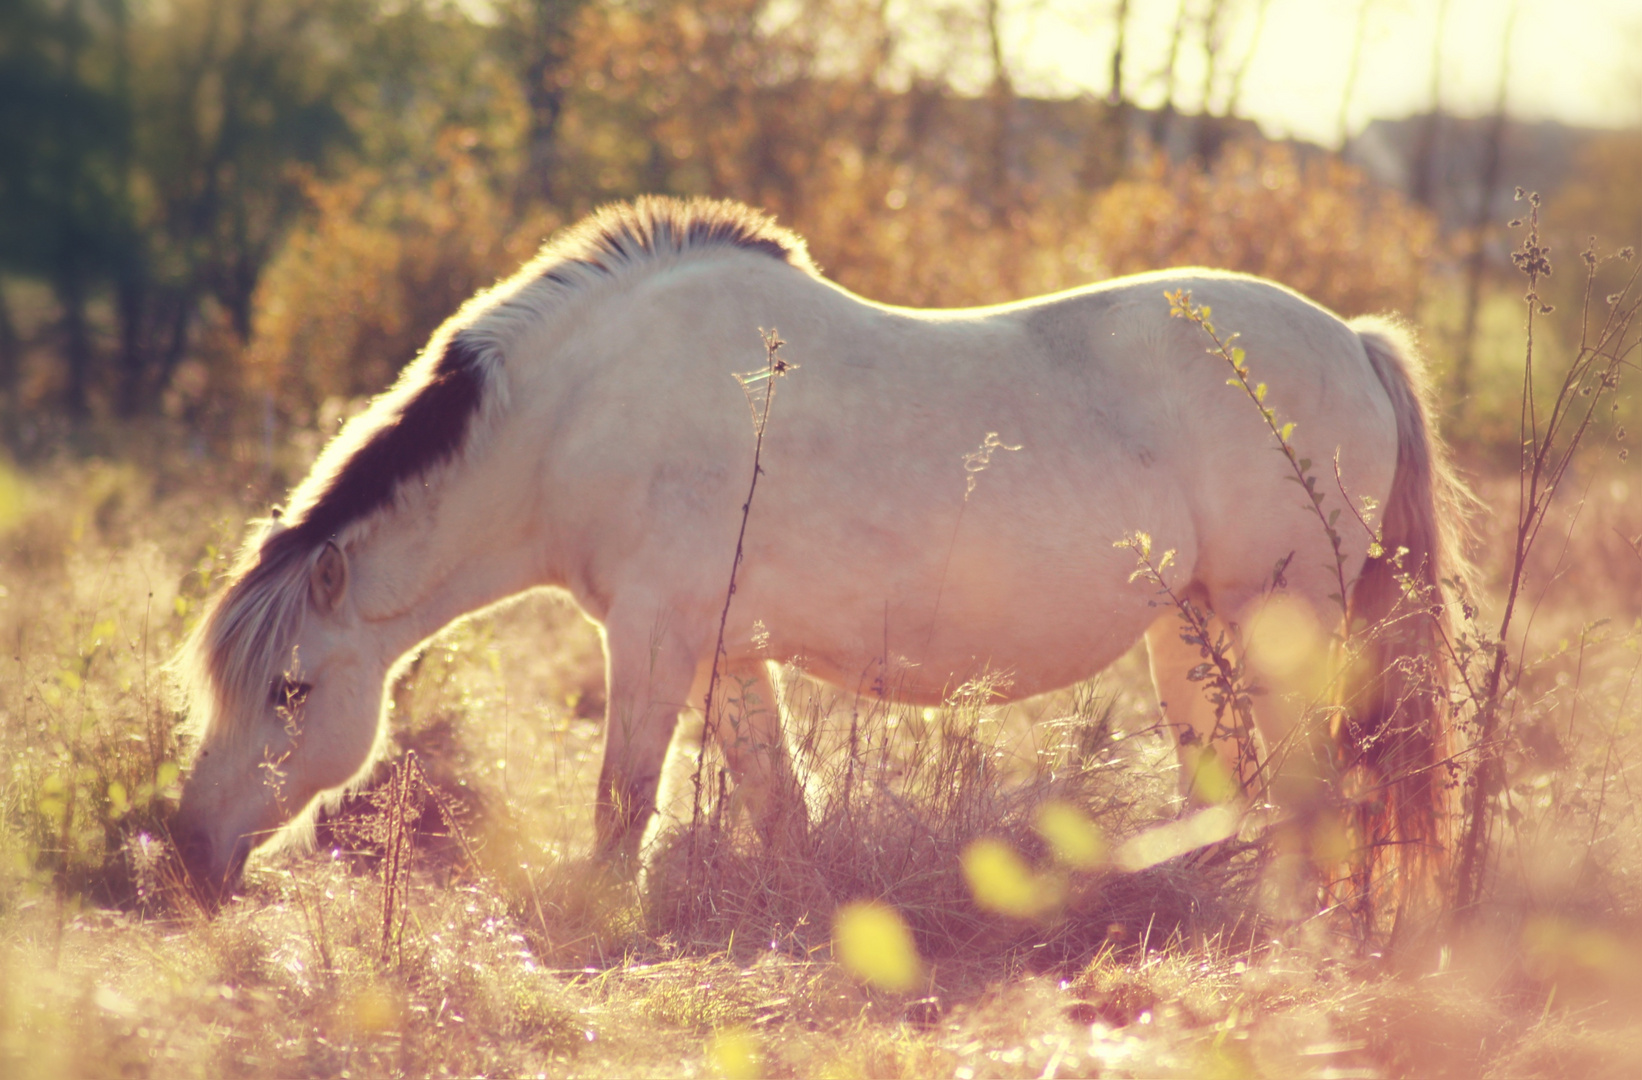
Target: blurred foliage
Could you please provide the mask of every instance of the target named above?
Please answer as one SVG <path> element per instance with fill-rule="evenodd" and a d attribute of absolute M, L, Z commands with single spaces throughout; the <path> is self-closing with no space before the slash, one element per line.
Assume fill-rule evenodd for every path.
<path fill-rule="evenodd" d="M 72 0 L 18 0 L 9 13 L 0 127 L 0 228 L 7 271 L 48 281 L 60 310 L 46 345 L 61 354 L 61 372 L 46 385 L 74 415 L 98 408 L 141 412 L 184 359 L 201 318 L 223 320 L 243 342 L 250 334 L 251 298 L 261 269 L 301 204 L 296 168 L 322 164 L 353 136 L 346 112 L 360 73 L 334 45 L 367 21 L 364 6 L 351 0 L 231 0 L 139 6 L 118 0 L 89 5 Z M 19 370 L 14 346 L 4 372 L 14 381 Z"/>
<path fill-rule="evenodd" d="M 7 642 L 6 671 L 0 682 L 0 755 L 7 764 L 0 785 L 0 879 L 9 885 L 0 903 L 11 904 L 51 881 L 60 897 L 142 903 L 158 890 L 167 802 L 175 799 L 182 758 L 162 668 L 208 583 L 213 550 L 199 564 L 208 573 L 183 575 L 177 563 L 180 551 L 199 550 L 205 537 L 197 529 L 162 548 L 142 525 L 154 494 L 151 476 L 135 465 L 92 462 L 83 466 L 33 474 L 11 485 L 9 512 L 0 521 L 6 556 L 0 575 L 0 637 Z"/>
<path fill-rule="evenodd" d="M 368 0 L 186 0 L 160 6 L 125 0 L 20 0 L 5 7 L 0 65 L 0 272 L 49 284 L 54 304 L 30 318 L 0 300 L 0 386 L 13 410 L 54 402 L 72 414 L 152 412 L 188 360 L 213 336 L 234 346 L 205 352 L 231 364 L 252 335 L 256 286 L 292 224 L 311 204 L 306 191 L 315 177 L 335 176 L 378 160 L 417 161 L 433 156 L 430 132 L 493 115 L 496 65 L 479 56 L 485 30 L 444 5 L 380 5 Z"/>
<path fill-rule="evenodd" d="M 1436 354 L 1467 355 L 1453 329 L 1474 316 L 1479 375 L 1464 417 L 1482 446 L 1510 440 L 1511 361 L 1503 252 L 1480 300 L 1456 298 L 1464 237 L 1442 236 L 1431 214 L 1317 148 L 1261 141 L 1237 118 L 1146 114 L 1124 98 L 1048 100 L 1017 96 L 998 41 L 997 5 L 919 4 L 897 13 L 875 0 L 501 0 L 481 6 L 437 0 L 194 0 L 13 0 L 0 11 L 0 411 L 13 452 L 31 454 L 62 432 L 43 418 L 169 415 L 215 442 L 268 440 L 277 429 L 310 430 L 323 411 L 380 389 L 465 296 L 511 270 L 554 230 L 604 202 L 648 192 L 737 198 L 767 208 L 802 234 L 831 277 L 869 298 L 919 307 L 1002 302 L 1130 272 L 1193 263 L 1268 275 L 1348 315 L 1394 308 L 1424 323 Z M 1596 232 L 1618 245 L 1642 235 L 1634 175 L 1642 148 L 1635 131 L 1586 139 L 1551 224 L 1561 248 Z M 1560 319 L 1544 331 L 1568 339 L 1577 320 Z"/>
<path fill-rule="evenodd" d="M 1118 182 L 1101 194 L 1093 212 L 1105 262 L 1117 274 L 1178 265 L 1199 265 L 1238 270 L 1272 278 L 1348 316 L 1383 311 L 1416 312 L 1438 242 L 1435 219 L 1394 193 L 1374 187 L 1362 173 L 1332 157 L 1304 156 L 1287 144 L 1234 144 L 1208 167 L 1173 167 L 1157 153 L 1139 168 L 1137 178 Z"/>
<path fill-rule="evenodd" d="M 9 416 L 58 407 L 73 415 L 165 413 L 218 437 L 283 423 L 310 428 L 324 405 L 379 390 L 464 297 L 514 268 L 555 228 L 603 202 L 647 192 L 733 197 L 766 207 L 803 235 L 831 277 L 873 299 L 926 307 L 1007 301 L 1154 266 L 1196 262 L 1271 275 L 1346 313 L 1414 306 L 1440 248 L 1431 218 L 1334 159 L 1279 146 L 1210 139 L 1207 159 L 1175 160 L 1153 151 L 1126 103 L 1017 98 L 1001 65 L 982 98 L 969 93 L 990 23 L 947 8 L 940 18 L 895 21 L 869 0 L 596 2 L 592 0 L 503 0 L 483 10 L 428 0 L 391 5 L 369 0 L 186 0 L 161 8 L 115 0 L 23 0 L 7 8 L 0 100 L 0 397 Z M 945 35 L 943 64 L 910 60 L 905 33 Z"/>
<path fill-rule="evenodd" d="M 442 321 L 473 293 L 514 270 L 558 222 L 548 211 L 538 211 L 525 223 L 518 223 L 510 210 L 511 194 L 486 165 L 487 152 L 473 128 L 449 127 L 440 134 L 432 159 L 408 181 L 373 170 L 358 170 L 337 181 L 311 181 L 306 190 L 314 212 L 293 234 L 267 270 L 259 296 L 256 336 L 244 355 L 244 373 L 253 386 L 278 393 L 280 406 L 298 418 L 311 417 L 313 407 L 331 397 L 352 398 L 382 390 Z"/>
<path fill-rule="evenodd" d="M 1584 148 L 1575 164 L 1575 179 L 1550 205 L 1552 225 L 1562 234 L 1581 241 L 1594 234 L 1614 246 L 1642 244 L 1642 188 L 1635 180 L 1642 172 L 1642 129 L 1601 133 Z"/>

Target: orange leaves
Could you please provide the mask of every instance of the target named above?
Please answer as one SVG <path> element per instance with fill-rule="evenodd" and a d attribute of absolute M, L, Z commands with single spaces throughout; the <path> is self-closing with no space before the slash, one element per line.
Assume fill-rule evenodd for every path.
<path fill-rule="evenodd" d="M 1212 166 L 1174 165 L 1156 154 L 1136 178 L 1115 183 L 1095 200 L 1093 225 L 1101 257 L 1112 273 L 1129 273 L 1170 266 L 1199 265 L 1247 272 L 1273 278 L 1346 314 L 1415 309 L 1437 238 L 1436 224 L 1430 215 L 1390 192 L 1373 188 L 1362 172 L 1333 158 L 1304 159 L 1286 146 L 1245 144 L 1230 146 Z"/>

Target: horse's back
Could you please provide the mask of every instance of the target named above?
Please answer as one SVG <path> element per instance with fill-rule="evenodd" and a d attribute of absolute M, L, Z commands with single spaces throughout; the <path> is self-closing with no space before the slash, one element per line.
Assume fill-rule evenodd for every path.
<path fill-rule="evenodd" d="M 956 674 L 990 666 L 1015 670 L 1023 692 L 1065 684 L 1116 658 L 1154 617 L 1152 586 L 1129 580 L 1135 556 L 1113 544 L 1139 531 L 1176 553 L 1179 575 L 1240 579 L 1267 572 L 1282 556 L 1326 541 L 1305 517 L 1257 408 L 1225 383 L 1230 372 L 1198 327 L 1170 316 L 1165 291 L 1186 287 L 1226 332 L 1234 330 L 1271 402 L 1313 461 L 1328 462 L 1337 444 L 1351 489 L 1383 500 L 1395 460 L 1395 422 L 1355 334 L 1340 319 L 1283 288 L 1251 278 L 1197 271 L 1144 275 L 1014 305 L 928 313 L 876 305 L 791 267 L 739 259 L 657 280 L 622 321 L 603 320 L 609 360 L 582 401 L 590 437 L 576 459 L 605 478 L 581 503 L 604 521 L 610 571 L 689 610 L 719 605 L 754 448 L 746 398 L 729 376 L 763 366 L 758 328 L 779 329 L 795 371 L 779 383 L 765 438 L 733 622 L 764 622 L 777 655 L 807 654 L 821 673 L 851 681 L 871 657 L 906 656 L 939 689 Z"/>

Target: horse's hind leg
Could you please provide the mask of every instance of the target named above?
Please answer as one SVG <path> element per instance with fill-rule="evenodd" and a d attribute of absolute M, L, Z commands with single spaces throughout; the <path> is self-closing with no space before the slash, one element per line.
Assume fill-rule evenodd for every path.
<path fill-rule="evenodd" d="M 1181 611 L 1169 611 L 1156 620 L 1145 634 L 1152 678 L 1166 722 L 1175 730 L 1181 767 L 1180 786 L 1182 794 L 1197 805 L 1229 801 L 1255 784 L 1264 751 L 1257 731 L 1245 728 L 1229 704 L 1218 713 L 1209 693 L 1215 690 L 1214 658 L 1202 645 L 1184 638 L 1199 636 L 1199 629 L 1188 623 Z M 1236 643 L 1229 627 L 1211 608 L 1209 595 L 1193 586 L 1182 595 L 1208 629 L 1207 639 L 1222 648 L 1225 660 L 1234 666 L 1237 661 Z"/>
<path fill-rule="evenodd" d="M 777 696 L 765 661 L 757 660 L 734 665 L 721 672 L 716 695 L 714 729 L 736 784 L 733 800 L 746 808 L 762 833 L 773 842 L 804 829 L 807 811 L 784 736 Z"/>
<path fill-rule="evenodd" d="M 595 809 L 598 854 L 633 860 L 647 825 L 656 808 L 660 778 L 679 713 L 686 703 L 698 662 L 698 653 L 677 637 L 652 623 L 613 617 L 605 625 L 608 696 L 604 753 Z"/>

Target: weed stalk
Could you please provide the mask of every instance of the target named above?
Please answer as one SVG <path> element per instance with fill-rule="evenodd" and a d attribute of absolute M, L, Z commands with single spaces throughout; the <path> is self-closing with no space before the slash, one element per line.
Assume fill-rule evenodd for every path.
<path fill-rule="evenodd" d="M 1642 265 L 1632 270 L 1622 290 L 1607 297 L 1607 313 L 1593 329 L 1592 311 L 1598 270 L 1609 260 L 1633 261 L 1634 249 L 1625 248 L 1613 255 L 1599 258 L 1592 245 L 1582 252 L 1585 274 L 1580 338 L 1576 352 L 1557 387 L 1548 412 L 1542 417 L 1536 384 L 1536 318 L 1554 310 L 1539 296 L 1540 283 L 1552 273 L 1550 249 L 1540 237 L 1540 195 L 1517 190 L 1516 197 L 1529 203 L 1528 217 L 1511 222 L 1513 228 L 1527 227 L 1522 244 L 1512 255 L 1513 263 L 1527 279 L 1524 358 L 1519 415 L 1520 451 L 1518 475 L 1518 501 L 1511 567 L 1497 632 L 1484 642 L 1462 648 L 1468 659 L 1487 665 L 1472 694 L 1474 744 L 1452 901 L 1455 910 L 1474 913 L 1485 891 L 1496 798 L 1504 789 L 1504 748 L 1515 714 L 1516 693 L 1522 665 L 1510 662 L 1509 638 L 1531 554 L 1545 523 L 1556 492 L 1597 417 L 1598 406 L 1617 391 L 1620 375 L 1642 342 L 1630 336 L 1642 303 L 1637 287 Z"/>
<path fill-rule="evenodd" d="M 761 462 L 762 448 L 778 379 L 797 367 L 780 356 L 779 351 L 785 344 L 776 329 L 761 330 L 760 335 L 765 351 L 765 365 L 760 371 L 734 376 L 747 396 L 755 437 L 752 473 L 746 498 L 741 506 L 741 519 L 724 602 L 722 608 L 703 707 L 703 731 L 692 781 L 693 789 L 691 841 L 693 847 L 703 811 L 702 787 L 707 751 L 716 734 L 718 716 L 714 707 L 721 671 L 721 662 L 727 658 L 724 645 L 728 616 L 737 588 L 737 575 L 744 556 L 745 535 L 759 477 L 763 473 Z M 757 394 L 762 383 L 762 400 Z"/>

